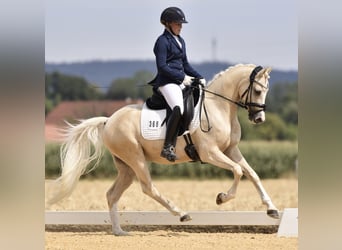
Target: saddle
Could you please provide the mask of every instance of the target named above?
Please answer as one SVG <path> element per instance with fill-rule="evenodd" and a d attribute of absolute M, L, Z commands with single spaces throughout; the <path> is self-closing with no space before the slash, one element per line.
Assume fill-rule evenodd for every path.
<path fill-rule="evenodd" d="M 178 135 L 182 135 L 185 132 L 189 130 L 189 126 L 191 122 L 194 117 L 194 111 L 195 107 L 198 103 L 200 95 L 200 90 L 197 88 L 186 87 L 183 91 L 184 112 L 182 118 L 180 122 L 180 129 Z M 146 105 L 149 109 L 156 110 L 166 110 L 166 116 L 162 124 L 163 125 L 168 119 L 171 114 L 172 110 L 171 109 L 162 95 L 154 86 L 153 88 L 153 95 L 146 100 Z"/>
<path fill-rule="evenodd" d="M 185 139 L 186 143 L 185 151 L 190 158 L 195 161 L 199 161 L 200 159 L 191 138 L 190 131 L 189 127 L 194 118 L 195 112 L 195 107 L 199 102 L 201 94 L 200 88 L 196 88 L 192 87 L 197 85 L 200 83 L 194 79 L 192 86 L 188 86 L 183 89 L 183 94 L 184 110 L 182 118 L 180 122 L 180 128 L 178 133 L 178 137 L 179 136 L 183 135 L 184 139 Z M 152 110 L 161 111 L 166 110 L 166 115 L 160 126 L 161 128 L 165 124 L 171 114 L 172 110 L 171 109 L 162 95 L 157 89 L 156 87 L 153 87 L 153 95 L 147 99 L 145 104 L 147 108 Z M 163 116 L 162 114 L 158 116 Z"/>

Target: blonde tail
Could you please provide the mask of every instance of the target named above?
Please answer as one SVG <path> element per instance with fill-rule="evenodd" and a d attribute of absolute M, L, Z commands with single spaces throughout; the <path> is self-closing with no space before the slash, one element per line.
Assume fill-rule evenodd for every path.
<path fill-rule="evenodd" d="M 62 144 L 60 154 L 62 173 L 60 177 L 51 183 L 50 189 L 52 193 L 47 202 L 48 206 L 53 204 L 70 195 L 75 188 L 82 174 L 88 173 L 96 168 L 103 154 L 103 147 L 102 134 L 105 123 L 108 119 L 107 117 L 96 117 L 89 119 L 80 121 L 80 123 L 76 125 L 67 124 L 70 126 L 65 131 L 66 141 Z M 87 166 L 93 161 L 95 161 L 94 165 L 87 171 Z"/>

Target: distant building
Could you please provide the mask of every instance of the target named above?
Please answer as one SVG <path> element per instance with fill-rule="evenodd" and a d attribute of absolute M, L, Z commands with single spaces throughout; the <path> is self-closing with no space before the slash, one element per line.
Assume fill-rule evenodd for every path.
<path fill-rule="evenodd" d="M 62 102 L 46 116 L 45 121 L 45 140 L 48 142 L 57 142 L 61 141 L 61 136 L 59 130 L 66 126 L 65 120 L 71 123 L 75 123 L 81 119 L 87 119 L 92 117 L 101 116 L 105 116 L 109 117 L 116 111 L 121 108 L 129 104 L 144 103 L 140 100 L 135 100 L 127 99 L 129 100 L 105 101 L 66 101 Z"/>

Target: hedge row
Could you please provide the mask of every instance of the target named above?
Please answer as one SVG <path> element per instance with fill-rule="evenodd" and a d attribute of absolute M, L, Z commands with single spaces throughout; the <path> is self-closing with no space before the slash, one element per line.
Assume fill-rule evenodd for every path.
<path fill-rule="evenodd" d="M 280 142 L 276 141 L 272 142 L 256 141 L 246 142 L 242 141 L 240 144 L 240 149 L 247 160 L 261 178 L 278 178 L 290 174 L 294 174 L 296 169 L 296 164 L 298 152 L 298 147 L 296 142 Z M 165 165 L 150 163 L 149 166 L 152 177 L 157 178 L 195 178 L 199 179 L 218 178 L 232 177 L 233 176 L 231 171 L 223 169 L 207 164 L 203 164 L 199 162 L 192 163 L 185 163 L 173 165 Z M 59 175 L 60 171 L 59 150 L 60 144 L 46 144 L 45 161 L 45 174 L 46 178 L 54 178 Z M 110 153 L 106 150 L 105 154 L 101 160 L 97 169 L 82 177 L 83 178 L 89 178 L 93 177 L 100 178 L 114 178 L 116 174 L 116 170 Z"/>

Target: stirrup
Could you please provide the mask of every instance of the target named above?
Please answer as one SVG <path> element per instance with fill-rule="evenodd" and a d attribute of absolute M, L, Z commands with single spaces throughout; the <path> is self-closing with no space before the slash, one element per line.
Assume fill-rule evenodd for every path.
<path fill-rule="evenodd" d="M 160 156 L 166 158 L 168 161 L 173 162 L 177 159 L 177 157 L 175 153 L 175 149 L 173 145 L 169 145 L 169 146 L 164 147 L 161 152 Z"/>

